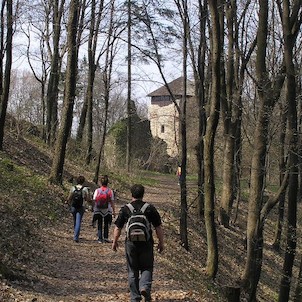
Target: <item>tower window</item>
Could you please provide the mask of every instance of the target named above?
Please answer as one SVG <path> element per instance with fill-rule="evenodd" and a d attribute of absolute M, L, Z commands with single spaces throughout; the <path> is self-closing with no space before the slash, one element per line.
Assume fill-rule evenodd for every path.
<path fill-rule="evenodd" d="M 165 126 L 163 125 L 161 125 L 161 133 L 164 133 L 165 131 Z"/>

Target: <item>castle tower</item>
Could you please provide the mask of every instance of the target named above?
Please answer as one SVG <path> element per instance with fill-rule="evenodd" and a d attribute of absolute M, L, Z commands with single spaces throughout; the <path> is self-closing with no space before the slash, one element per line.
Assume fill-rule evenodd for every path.
<path fill-rule="evenodd" d="M 167 143 L 167 152 L 169 156 L 173 157 L 177 157 L 179 154 L 179 115 L 176 107 L 168 90 L 166 86 L 163 86 L 147 95 L 151 97 L 151 104 L 148 110 L 152 137 L 158 137 L 163 140 Z M 177 104 L 179 104 L 183 94 L 183 76 L 167 84 L 168 85 L 176 100 Z M 194 88 L 192 82 L 188 81 L 187 92 L 187 98 L 193 97 L 194 93 Z"/>

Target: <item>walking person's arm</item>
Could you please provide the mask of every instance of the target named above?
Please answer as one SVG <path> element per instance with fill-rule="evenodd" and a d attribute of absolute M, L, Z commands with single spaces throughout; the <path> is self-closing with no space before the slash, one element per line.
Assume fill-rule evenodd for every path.
<path fill-rule="evenodd" d="M 91 204 L 92 201 L 91 198 L 89 191 L 89 190 L 88 186 L 87 189 L 85 191 L 85 199 L 87 203 Z"/>
<path fill-rule="evenodd" d="M 118 240 L 121 234 L 121 229 L 116 226 L 115 226 L 114 230 L 113 239 L 112 247 L 113 251 L 117 251 L 118 245 Z"/>
<path fill-rule="evenodd" d="M 164 249 L 164 237 L 163 230 L 161 225 L 160 225 L 156 227 L 155 230 L 158 240 L 158 246 L 157 248 L 159 253 L 161 253 Z"/>
<path fill-rule="evenodd" d="M 70 189 L 67 199 L 66 198 L 65 204 L 68 204 L 70 206 L 72 202 L 73 190 L 74 189 Z"/>

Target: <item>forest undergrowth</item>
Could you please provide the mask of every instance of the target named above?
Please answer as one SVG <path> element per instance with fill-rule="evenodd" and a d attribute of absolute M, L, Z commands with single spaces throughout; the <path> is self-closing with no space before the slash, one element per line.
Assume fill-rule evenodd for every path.
<path fill-rule="evenodd" d="M 11 133 L 5 136 L 4 151 L 0 153 L 1 196 L 0 209 L 0 301 L 6 302 L 15 301 L 107 301 L 117 302 L 129 301 L 127 278 L 122 237 L 117 253 L 112 251 L 110 244 L 99 244 L 96 239 L 96 230 L 90 226 L 92 212 L 88 211 L 84 215 L 80 241 L 77 245 L 72 239 L 72 217 L 65 202 L 70 184 L 67 180 L 73 176 L 83 173 L 89 181 L 94 175 L 89 169 L 83 171 L 83 165 L 67 160 L 64 173 L 64 187 L 48 185 L 47 180 L 51 163 L 51 155 L 41 142 Z M 196 184 L 191 180 L 188 185 L 188 221 L 189 251 L 182 249 L 179 239 L 179 188 L 175 175 L 168 175 L 144 172 L 138 172 L 129 176 L 128 181 L 121 181 L 122 175 L 113 174 L 111 186 L 117 193 L 117 209 L 130 199 L 129 188 L 132 182 L 144 182 L 146 189 L 145 200 L 154 204 L 160 211 L 163 221 L 166 248 L 163 254 L 156 254 L 153 288 L 153 301 L 226 301 L 224 294 L 228 287 L 239 287 L 239 281 L 245 262 L 245 236 L 247 201 L 240 202 L 237 222 L 228 229 L 222 227 L 217 224 L 219 243 L 219 267 L 217 278 L 213 281 L 207 279 L 204 269 L 206 262 L 206 233 L 204 223 L 196 215 Z M 271 246 L 274 230 L 275 212 L 269 217 L 265 230 L 263 268 L 257 296 L 259 301 L 276 301 L 284 251 L 276 252 Z M 298 274 L 297 262 L 294 269 L 294 277 Z M 113 225 L 109 231 L 112 235 Z"/>

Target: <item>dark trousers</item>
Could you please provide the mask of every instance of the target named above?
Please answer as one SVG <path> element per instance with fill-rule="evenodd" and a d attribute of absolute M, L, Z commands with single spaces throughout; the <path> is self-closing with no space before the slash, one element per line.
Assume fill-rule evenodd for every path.
<path fill-rule="evenodd" d="M 151 288 L 152 282 L 154 261 L 153 242 L 150 241 L 146 242 L 134 242 L 126 241 L 125 247 L 126 251 L 129 289 L 130 289 L 131 302 L 137 301 L 141 301 L 141 297 L 140 290 L 145 289 L 147 293 L 147 301 L 151 300 Z"/>
<path fill-rule="evenodd" d="M 103 241 L 104 239 L 108 239 L 109 233 L 109 225 L 111 224 L 112 220 L 112 215 L 108 213 L 107 215 L 103 217 L 101 214 L 97 213 L 96 212 L 93 216 L 93 221 L 97 221 L 98 227 L 98 239 L 99 241 Z"/>

